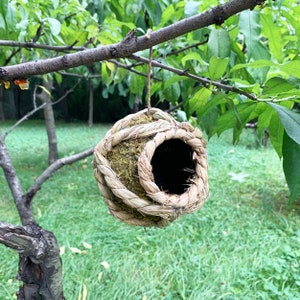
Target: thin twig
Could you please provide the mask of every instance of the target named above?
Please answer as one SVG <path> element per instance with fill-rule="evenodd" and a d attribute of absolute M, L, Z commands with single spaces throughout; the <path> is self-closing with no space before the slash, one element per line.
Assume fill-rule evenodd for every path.
<path fill-rule="evenodd" d="M 27 203 L 30 203 L 32 199 L 38 190 L 40 190 L 43 183 L 52 176 L 54 172 L 55 172 L 64 166 L 68 164 L 71 164 L 77 161 L 85 158 L 93 154 L 94 150 L 94 147 L 93 147 L 79 153 L 66 157 L 57 160 L 42 172 L 42 174 L 38 177 L 25 195 Z"/>
<path fill-rule="evenodd" d="M 21 48 L 15 50 L 13 50 L 11 54 L 10 53 L 9 57 L 7 57 L 3 65 L 3 66 L 7 66 L 14 56 L 16 56 L 20 51 L 21 53 Z"/>
<path fill-rule="evenodd" d="M 40 85 L 35 85 L 33 93 L 33 105 L 35 110 L 37 106 L 36 103 L 36 96 L 37 90 L 39 86 Z"/>
<path fill-rule="evenodd" d="M 43 32 L 43 23 L 40 23 L 40 25 L 37 30 L 36 34 L 33 38 L 31 43 L 36 44 L 36 43 L 41 36 Z M 20 48 L 13 51 L 12 52 L 10 56 L 5 60 L 4 65 L 4 66 L 8 65 L 12 58 L 18 54 L 18 53 L 22 51 L 21 50 L 22 47 L 18 47 Z M 1 46 L 1 42 L 0 40 L 0 44 Z M 14 40 L 13 42 L 15 43 Z"/>
<path fill-rule="evenodd" d="M 59 52 L 78 51 L 81 51 L 86 50 L 86 47 L 78 46 L 73 46 L 79 41 L 73 41 L 75 42 L 70 45 L 64 46 L 54 46 L 37 43 L 32 41 L 24 42 L 18 42 L 11 40 L 0 40 L 0 46 L 7 47 L 16 47 L 20 48 L 20 49 L 19 49 L 15 51 L 20 51 L 21 47 L 22 48 L 29 49 L 34 49 L 32 48 L 38 49 L 54 51 Z"/>
<path fill-rule="evenodd" d="M 97 78 L 101 78 L 101 75 L 100 74 L 86 75 L 88 76 L 79 74 L 68 72 L 62 71 L 58 71 L 58 73 L 64 76 L 67 76 L 81 78 L 90 79 Z"/>
<path fill-rule="evenodd" d="M 75 85 L 70 89 L 66 91 L 64 95 L 63 95 L 55 101 L 52 102 L 52 105 L 54 105 L 60 102 L 66 98 L 70 93 L 74 92 L 75 88 L 78 86 L 82 79 L 83 78 L 79 78 Z"/>
<path fill-rule="evenodd" d="M 29 112 L 24 116 L 20 119 L 4 133 L 4 139 L 19 125 L 24 121 L 30 117 L 31 116 L 38 111 L 42 109 L 46 106 L 46 103 L 44 103 L 42 104 L 31 111 Z"/>
<path fill-rule="evenodd" d="M 124 64 L 114 59 L 110 59 L 112 60 L 107 60 L 110 62 L 121 68 L 125 69 L 140 76 L 148 78 L 148 74 L 144 73 L 141 72 L 134 69 L 136 67 L 142 65 L 144 65 L 144 63 L 130 64 Z M 153 79 L 157 81 L 161 81 L 161 79 L 152 76 L 152 80 Z"/>
<path fill-rule="evenodd" d="M 38 86 L 36 86 L 34 90 L 34 95 L 33 99 L 35 108 L 20 119 L 3 134 L 5 140 L 6 137 L 19 125 L 26 120 L 35 113 L 40 110 L 44 108 L 47 104 L 48 103 L 44 103 L 39 106 L 36 106 L 36 90 Z M 52 102 L 51 105 L 54 105 L 60 102 L 66 98 L 69 94 L 73 92 L 82 79 L 80 78 L 74 86 L 70 89 L 65 92 L 65 94 L 55 101 Z"/>
<path fill-rule="evenodd" d="M 203 45 L 207 43 L 208 41 L 208 36 L 206 39 L 200 42 L 184 47 L 177 50 L 172 51 L 166 54 L 166 56 L 177 55 L 180 53 L 181 53 L 192 48 L 195 48 L 201 45 Z"/>
<path fill-rule="evenodd" d="M 206 87 L 208 87 L 212 85 L 223 90 L 230 91 L 238 94 L 243 95 L 250 99 L 257 102 L 257 98 L 254 94 L 248 93 L 242 90 L 235 87 L 224 84 L 218 81 L 213 81 L 190 73 L 186 71 L 165 65 L 157 61 L 152 61 L 152 66 L 161 68 L 172 72 L 180 76 L 185 76 L 201 83 Z M 140 56 L 134 55 L 129 56 L 137 61 L 141 61 L 147 64 L 149 63 L 149 59 Z"/>

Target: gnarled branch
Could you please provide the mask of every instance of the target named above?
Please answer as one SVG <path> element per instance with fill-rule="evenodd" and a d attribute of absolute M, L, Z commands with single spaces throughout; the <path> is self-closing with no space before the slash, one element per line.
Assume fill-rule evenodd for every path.
<path fill-rule="evenodd" d="M 20 255 L 18 279 L 22 280 L 24 284 L 20 289 L 18 293 L 18 299 L 28 299 L 63 300 L 62 275 L 62 266 L 60 258 L 59 248 L 55 237 L 52 233 L 43 229 L 39 226 L 35 224 L 31 224 L 23 227 L 2 222 L 0 222 L 0 242 L 8 247 L 16 250 Z"/>

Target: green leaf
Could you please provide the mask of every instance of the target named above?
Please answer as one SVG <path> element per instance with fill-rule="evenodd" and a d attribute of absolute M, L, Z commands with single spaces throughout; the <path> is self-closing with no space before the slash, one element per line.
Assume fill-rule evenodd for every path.
<path fill-rule="evenodd" d="M 263 136 L 265 129 L 269 128 L 270 123 L 273 115 L 277 113 L 270 107 L 266 105 L 266 107 L 264 111 L 258 116 L 257 128 L 258 136 L 261 138 Z"/>
<path fill-rule="evenodd" d="M 111 10 L 115 13 L 116 17 L 118 20 L 122 20 L 123 19 L 124 11 L 124 10 L 120 4 L 119 1 L 115 0 L 112 0 L 111 3 Z"/>
<path fill-rule="evenodd" d="M 160 82 L 153 82 L 155 83 L 151 83 L 151 96 L 155 94 L 155 93 L 159 93 L 162 89 L 162 83 Z"/>
<path fill-rule="evenodd" d="M 272 115 L 268 129 L 269 129 L 269 137 L 272 144 L 277 154 L 281 159 L 282 156 L 282 151 L 283 137 L 284 129 L 282 124 L 279 119 L 278 115 L 276 113 L 272 114 Z"/>
<path fill-rule="evenodd" d="M 294 60 L 280 66 L 280 69 L 290 75 L 295 77 L 300 78 L 300 60 Z"/>
<path fill-rule="evenodd" d="M 164 88 L 168 88 L 171 85 L 176 82 L 183 82 L 183 81 L 188 79 L 188 78 L 177 75 L 174 75 L 172 76 L 164 82 Z"/>
<path fill-rule="evenodd" d="M 253 68 L 274 67 L 278 68 L 279 70 L 297 78 L 300 78 L 300 60 L 296 60 L 283 64 L 277 64 L 269 60 L 265 59 L 260 59 L 253 62 L 246 64 L 238 64 L 231 68 L 230 72 L 232 72 L 238 70 L 242 68 L 246 68 L 250 67 Z"/>
<path fill-rule="evenodd" d="M 56 81 L 59 85 L 62 83 L 62 75 L 60 73 L 56 72 L 54 73 L 54 77 Z"/>
<path fill-rule="evenodd" d="M 290 192 L 290 196 L 289 201 L 294 202 L 300 194 L 300 145 L 297 143 L 285 132 L 283 138 L 283 145 L 282 149 L 283 159 L 283 168 L 285 176 Z"/>
<path fill-rule="evenodd" d="M 201 127 L 203 127 L 209 138 L 213 136 L 216 132 L 216 124 L 218 119 L 219 113 L 218 109 L 217 107 L 213 107 L 212 109 L 208 111 L 205 115 L 202 116 L 197 114 L 198 121 L 201 125 Z"/>
<path fill-rule="evenodd" d="M 270 60 L 271 56 L 269 51 L 265 44 L 264 44 L 260 41 L 256 42 L 258 43 L 254 43 L 255 51 L 254 53 L 253 51 L 252 57 L 256 60 L 264 59 L 266 60 Z"/>
<path fill-rule="evenodd" d="M 210 112 L 212 110 L 219 105 L 227 103 L 227 100 L 223 95 L 219 94 L 218 95 L 212 96 L 206 104 L 197 110 L 197 117 L 200 118 L 203 116 L 204 116 Z"/>
<path fill-rule="evenodd" d="M 300 144 L 300 114 L 293 111 L 283 106 L 270 102 L 267 103 L 276 110 L 281 121 L 287 134 L 297 143 Z"/>
<path fill-rule="evenodd" d="M 247 46 L 247 53 L 249 58 L 252 57 L 257 50 L 256 46 L 260 38 L 261 28 L 259 20 L 259 12 L 257 11 L 252 10 L 249 10 L 241 12 L 239 20 L 239 28 L 245 37 L 245 41 Z"/>
<path fill-rule="evenodd" d="M 285 17 L 289 24 L 289 26 L 292 26 L 296 32 L 296 35 L 299 36 L 300 32 L 300 24 L 297 16 L 299 16 L 299 10 L 297 11 L 294 10 L 300 9 L 298 5 L 294 7 L 294 8 L 286 10 L 287 11 L 281 10 L 281 13 L 284 18 Z M 291 14 L 291 12 L 294 12 L 295 14 L 296 15 Z"/>
<path fill-rule="evenodd" d="M 212 55 L 213 56 L 221 58 L 225 58 L 230 56 L 231 48 L 230 37 L 228 31 L 227 31 L 223 29 L 212 29 L 210 35 L 209 34 L 208 47 L 208 55 L 209 59 Z"/>
<path fill-rule="evenodd" d="M 281 63 L 283 59 L 283 48 L 281 34 L 281 30 L 279 26 L 273 20 L 273 18 L 270 10 L 268 10 L 268 13 L 261 14 L 260 18 L 262 26 L 262 34 L 268 38 L 268 42 L 270 50 L 273 55 L 278 62 Z"/>
<path fill-rule="evenodd" d="M 180 95 L 180 87 L 178 83 L 179 82 L 176 82 L 174 83 L 168 87 L 163 89 L 163 94 L 166 100 L 167 100 L 173 103 L 174 104 L 179 99 Z"/>
<path fill-rule="evenodd" d="M 240 64 L 235 65 L 230 71 L 231 72 L 238 70 L 242 68 L 247 68 L 249 67 L 254 68 L 259 68 L 268 67 L 279 66 L 269 60 L 261 59 L 262 60 L 257 60 L 253 62 L 250 63 Z"/>
<path fill-rule="evenodd" d="M 146 0 L 144 0 L 143 3 L 151 19 L 155 25 L 159 24 L 159 21 L 160 23 L 162 13 L 160 5 L 158 1 Z"/>
<path fill-rule="evenodd" d="M 11 28 L 15 28 L 17 23 L 17 13 L 15 8 L 10 2 L 9 4 L 7 14 L 5 17 L 6 21 L 7 28 L 8 27 L 11 31 Z"/>
<path fill-rule="evenodd" d="M 201 57 L 199 53 L 195 52 L 190 52 L 192 53 L 189 53 L 182 58 L 181 61 L 184 67 L 185 67 L 187 61 L 192 60 L 199 61 L 197 62 L 203 63 L 203 59 Z"/>
<path fill-rule="evenodd" d="M 5 31 L 6 27 L 6 24 L 4 18 L 2 14 L 0 14 L 0 29 L 4 29 Z"/>
<path fill-rule="evenodd" d="M 188 1 L 185 6 L 184 11 L 185 17 L 189 17 L 194 15 L 198 13 L 198 9 L 200 4 L 199 1 Z"/>
<path fill-rule="evenodd" d="M 55 36 L 59 34 L 61 29 L 61 23 L 57 20 L 53 18 L 48 17 L 48 19 L 50 27 L 51 33 Z"/>
<path fill-rule="evenodd" d="M 111 73 L 109 69 L 106 64 L 107 63 L 102 63 L 101 66 L 101 77 L 103 84 L 108 85 L 112 82 L 113 79 L 112 78 Z"/>
<path fill-rule="evenodd" d="M 196 111 L 201 107 L 205 105 L 209 99 L 211 95 L 212 91 L 204 87 L 202 88 L 194 94 L 194 95 L 189 101 L 189 113 L 191 114 Z"/>
<path fill-rule="evenodd" d="M 168 23 L 171 19 L 172 21 L 172 17 L 175 12 L 174 5 L 172 4 L 170 5 L 163 11 L 160 22 L 159 27 L 162 27 L 166 25 L 166 23 Z"/>
<path fill-rule="evenodd" d="M 7 13 L 9 0 L 1 0 L 0 5 L 0 14 L 4 17 L 5 17 Z"/>
<path fill-rule="evenodd" d="M 100 44 L 106 45 L 111 44 L 116 42 L 116 39 L 115 38 L 111 33 L 107 32 L 101 32 L 101 33 L 98 38 L 98 40 L 102 43 Z"/>
<path fill-rule="evenodd" d="M 237 142 L 240 134 L 246 123 L 250 120 L 254 119 L 258 114 L 258 112 L 256 111 L 258 103 L 254 102 L 246 102 L 233 107 L 232 109 L 227 111 L 226 113 L 219 117 L 218 122 L 217 120 L 216 130 L 219 136 L 223 131 L 224 131 L 231 128 L 235 129 L 234 134 L 234 142 Z"/>
<path fill-rule="evenodd" d="M 167 100 L 173 103 L 176 103 L 180 96 L 180 87 L 178 82 L 176 81 L 171 84 L 168 84 L 169 80 L 172 82 L 173 73 L 169 71 L 163 70 L 163 80 L 165 84 L 164 84 L 162 93 L 166 100 Z"/>
<path fill-rule="evenodd" d="M 251 57 L 255 60 L 270 60 L 271 56 L 267 47 L 260 41 L 256 42 L 253 42 L 253 46 L 256 50 L 253 52 Z M 261 84 L 263 84 L 266 80 L 266 78 L 270 68 L 267 66 L 264 67 L 252 69 L 248 69 L 249 72 L 255 80 Z"/>
<path fill-rule="evenodd" d="M 229 58 L 218 58 L 214 56 L 213 55 L 210 59 L 209 64 L 209 70 L 208 68 L 210 79 L 212 80 L 216 80 L 220 79 L 225 72 L 227 68 L 229 62 Z"/>
<path fill-rule="evenodd" d="M 263 93 L 262 93 L 265 97 L 266 95 L 271 96 L 277 96 L 277 95 L 282 93 L 283 92 L 287 92 L 295 87 L 294 86 L 294 85 L 289 82 L 288 80 L 278 77 L 273 77 L 266 82 L 263 89 Z"/>
<path fill-rule="evenodd" d="M 129 83 L 130 81 L 129 88 L 131 93 L 136 95 L 139 97 L 141 97 L 145 86 L 144 78 L 143 77 L 133 73 L 131 73 L 129 77 Z"/>

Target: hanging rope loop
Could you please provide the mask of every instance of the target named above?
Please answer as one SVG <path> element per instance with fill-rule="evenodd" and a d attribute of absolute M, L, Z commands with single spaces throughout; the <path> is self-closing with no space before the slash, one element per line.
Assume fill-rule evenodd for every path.
<path fill-rule="evenodd" d="M 151 103 L 151 77 L 152 61 L 152 46 L 149 50 L 149 59 L 148 70 L 147 87 L 147 100 L 148 112 L 148 116 L 150 115 Z"/>

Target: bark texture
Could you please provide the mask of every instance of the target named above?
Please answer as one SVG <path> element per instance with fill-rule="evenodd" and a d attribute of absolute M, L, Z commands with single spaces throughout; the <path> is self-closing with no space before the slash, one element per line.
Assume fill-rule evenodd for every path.
<path fill-rule="evenodd" d="M 43 109 L 46 128 L 47 135 L 48 139 L 48 150 L 49 148 L 48 157 L 48 164 L 50 165 L 55 162 L 58 158 L 58 149 L 56 132 L 55 123 L 54 113 L 51 98 L 51 91 L 53 88 L 53 81 L 50 79 L 47 81 L 44 80 L 43 86 L 44 84 L 45 89 L 38 96 L 45 104 L 44 108 Z"/>
<path fill-rule="evenodd" d="M 60 300 L 64 299 L 63 295 L 62 276 L 62 265 L 59 253 L 59 248 L 55 236 L 50 232 L 43 229 L 35 224 L 26 225 L 22 227 L 0 222 L 0 242 L 11 248 L 15 249 L 19 254 L 19 270 L 17 278 L 23 282 L 23 286 L 21 286 L 17 294 L 17 300 L 33 300 L 37 299 L 48 300 Z"/>

